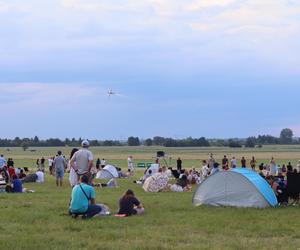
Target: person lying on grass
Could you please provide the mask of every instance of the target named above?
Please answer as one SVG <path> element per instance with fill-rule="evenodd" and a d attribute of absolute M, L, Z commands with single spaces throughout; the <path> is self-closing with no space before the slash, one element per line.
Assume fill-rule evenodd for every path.
<path fill-rule="evenodd" d="M 106 183 L 98 183 L 94 184 L 95 187 L 99 187 L 102 188 L 106 187 L 113 188 L 118 186 L 117 181 L 113 178 L 111 179 Z"/>
<path fill-rule="evenodd" d="M 140 215 L 144 213 L 144 209 L 142 205 L 138 199 L 135 196 L 132 190 L 128 189 L 120 199 L 119 202 L 119 209 L 118 214 L 121 215 L 129 216 L 134 215 Z"/>
<path fill-rule="evenodd" d="M 91 218 L 100 213 L 102 209 L 101 206 L 96 204 L 95 201 L 95 192 L 93 187 L 89 185 L 88 186 L 89 181 L 89 177 L 86 175 L 82 175 L 80 179 L 80 183 L 75 186 L 72 191 L 71 200 L 69 209 L 70 213 L 72 216 L 76 217 L 80 214 L 84 216 L 81 218 Z"/>

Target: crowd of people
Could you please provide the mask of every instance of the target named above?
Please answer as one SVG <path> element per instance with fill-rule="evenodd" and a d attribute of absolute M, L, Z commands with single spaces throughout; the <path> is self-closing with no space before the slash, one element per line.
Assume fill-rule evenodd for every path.
<path fill-rule="evenodd" d="M 184 168 L 183 160 L 179 157 L 176 162 L 176 169 L 168 168 L 161 166 L 159 159 L 155 161 L 158 168 L 147 168 L 142 177 L 134 183 L 143 185 L 143 189 L 147 192 L 187 192 L 191 191 L 194 184 L 199 184 L 210 176 L 222 171 L 226 171 L 240 166 L 243 168 L 250 168 L 255 171 L 267 181 L 275 193 L 280 204 L 287 204 L 289 198 L 286 194 L 287 179 L 286 177 L 288 173 L 296 173 L 300 172 L 300 159 L 294 168 L 290 162 L 279 167 L 272 156 L 268 164 L 261 163 L 257 169 L 257 161 L 254 156 L 248 161 L 245 157 L 241 157 L 240 163 L 234 155 L 230 160 L 225 154 L 220 163 L 215 160 L 213 154 L 210 154 L 207 160 L 202 160 L 202 166 L 199 168 L 194 168 L 188 170 Z M 101 186 L 101 187 L 110 186 L 110 182 L 115 182 L 111 180 L 106 184 L 94 184 L 93 180 L 98 172 L 104 169 L 107 163 L 105 159 L 98 158 L 94 168 L 93 161 L 93 155 L 89 149 L 89 142 L 84 140 L 80 149 L 73 148 L 68 161 L 61 151 L 57 151 L 57 155 L 48 159 L 49 173 L 55 177 L 57 187 L 62 187 L 65 172 L 70 172 L 69 179 L 72 189 L 69 210 L 70 215 L 75 218 L 82 214 L 82 218 L 90 218 L 96 215 L 106 215 L 110 213 L 108 207 L 104 204 L 97 204 L 95 194 L 94 187 Z M 0 157 L 0 192 L 9 192 L 16 193 L 25 192 L 24 183 L 35 182 L 44 183 L 45 161 L 45 157 L 36 160 L 37 170 L 33 173 L 29 173 L 27 168 L 22 169 L 14 167 L 14 161 L 11 157 L 6 161 L 2 154 Z M 141 203 L 135 196 L 133 191 L 128 189 L 119 200 L 119 209 L 116 215 L 121 217 L 144 213 L 144 209 Z M 133 177 L 134 169 L 133 157 L 129 156 L 127 160 L 127 173 L 123 173 L 121 169 L 117 168 L 119 177 Z M 299 200 L 299 194 L 292 197 L 297 203 Z"/>
<path fill-rule="evenodd" d="M 34 173 L 28 173 L 28 168 L 18 168 L 14 167 L 14 162 L 12 158 L 8 158 L 7 162 L 3 154 L 0 157 L 0 192 L 16 193 L 29 192 L 33 192 L 32 190 L 28 190 L 22 186 L 25 183 L 34 182 L 43 183 L 44 181 L 44 172 L 39 169 Z"/>

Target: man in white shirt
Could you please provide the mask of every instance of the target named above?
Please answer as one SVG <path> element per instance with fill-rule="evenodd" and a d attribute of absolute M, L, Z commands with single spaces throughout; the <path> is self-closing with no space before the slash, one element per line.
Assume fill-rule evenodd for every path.
<path fill-rule="evenodd" d="M 202 173 L 201 177 L 202 177 L 201 179 L 202 181 L 206 179 L 208 176 L 209 172 L 209 168 L 208 168 L 206 160 L 203 160 L 202 162 L 202 166 L 201 173 Z"/>
<path fill-rule="evenodd" d="M 74 169 L 78 176 L 78 180 L 83 175 L 88 175 L 90 178 L 90 183 L 91 181 L 91 170 L 93 166 L 93 153 L 88 150 L 89 144 L 90 143 L 86 140 L 85 139 L 82 143 L 82 148 L 76 152 L 75 153 L 72 158 L 70 162 L 70 166 Z M 76 161 L 76 165 L 75 163 Z"/>
<path fill-rule="evenodd" d="M 236 168 L 237 166 L 237 161 L 235 157 L 233 156 L 230 162 L 231 163 L 230 167 L 232 168 Z"/>

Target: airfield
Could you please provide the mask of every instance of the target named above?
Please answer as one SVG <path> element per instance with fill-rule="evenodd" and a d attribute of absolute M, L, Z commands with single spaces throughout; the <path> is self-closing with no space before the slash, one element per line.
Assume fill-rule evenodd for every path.
<path fill-rule="evenodd" d="M 117 212 L 118 200 L 126 189 L 131 188 L 145 207 L 145 215 L 138 217 L 117 218 L 113 216 L 94 218 L 90 220 L 73 219 L 66 215 L 71 191 L 66 173 L 63 188 L 56 188 L 55 179 L 46 172 L 46 180 L 44 184 L 24 184 L 26 188 L 35 190 L 35 193 L 13 194 L 0 194 L 1 220 L 0 249 L 7 249 L 259 249 L 300 249 L 300 233 L 299 206 L 293 206 L 263 209 L 217 208 L 204 206 L 200 207 L 194 207 L 191 202 L 195 185 L 192 192 L 182 193 L 163 192 L 159 193 L 145 193 L 141 187 L 132 182 L 141 177 L 144 169 L 136 168 L 134 176 L 127 179 L 118 179 L 118 188 L 96 188 L 96 203 L 106 203 L 110 208 L 112 213 Z M 167 153 L 166 161 L 176 168 L 176 160 L 179 156 L 183 161 L 183 167 L 187 169 L 194 167 L 199 170 L 201 166 L 201 161 L 208 158 L 209 153 L 213 153 L 216 160 L 220 162 L 224 154 L 229 158 L 236 156 L 239 161 L 243 155 L 249 162 L 251 157 L 255 156 L 257 160 L 257 165 L 262 162 L 267 163 L 273 155 L 278 165 L 286 164 L 289 160 L 294 167 L 300 158 L 300 146 L 265 146 L 261 148 L 247 149 L 211 148 L 170 148 L 148 147 L 95 147 L 90 148 L 94 155 L 94 159 L 103 158 L 110 164 L 116 165 L 126 172 L 128 155 L 132 155 L 135 164 L 142 162 L 153 162 L 157 151 L 162 150 Z M 0 148 L 0 154 L 4 154 L 6 158 L 13 158 L 17 167 L 28 167 L 32 170 L 36 169 L 35 164 L 37 158 L 54 156 L 57 150 L 61 150 L 68 157 L 72 148 L 66 147 L 60 148 L 29 148 L 26 152 L 19 148 Z"/>

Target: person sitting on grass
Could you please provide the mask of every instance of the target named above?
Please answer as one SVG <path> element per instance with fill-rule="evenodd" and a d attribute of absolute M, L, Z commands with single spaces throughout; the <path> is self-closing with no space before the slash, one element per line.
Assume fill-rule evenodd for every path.
<path fill-rule="evenodd" d="M 2 193 L 6 192 L 6 186 L 7 184 L 5 178 L 2 174 L 2 172 L 0 172 L 0 193 Z"/>
<path fill-rule="evenodd" d="M 269 175 L 265 178 L 266 180 L 272 189 L 274 193 L 276 196 L 276 197 L 278 201 L 278 197 L 279 193 L 277 191 L 278 185 L 279 187 L 278 183 L 275 182 L 275 178 L 271 175 Z"/>
<path fill-rule="evenodd" d="M 215 162 L 213 165 L 213 169 L 211 171 L 210 175 L 212 175 L 218 172 L 219 172 L 219 163 Z"/>
<path fill-rule="evenodd" d="M 189 184 L 193 185 L 194 184 L 198 184 L 200 183 L 200 179 L 199 174 L 195 169 L 194 167 L 193 169 L 191 169 L 188 173 L 187 179 L 188 179 Z"/>
<path fill-rule="evenodd" d="M 40 169 L 35 173 L 37 177 L 35 181 L 35 182 L 40 183 L 44 183 L 44 170 L 42 169 Z"/>
<path fill-rule="evenodd" d="M 178 180 L 177 180 L 175 184 L 171 185 L 168 185 L 168 186 L 172 192 L 187 192 L 191 191 L 192 188 L 189 184 L 188 186 L 188 182 L 187 175 L 186 174 L 182 174 Z"/>
<path fill-rule="evenodd" d="M 7 170 L 7 166 L 5 166 L 1 169 L 1 173 L 7 184 L 8 183 L 10 182 L 10 178 L 9 174 Z"/>
<path fill-rule="evenodd" d="M 88 186 L 89 181 L 89 177 L 86 175 L 82 175 L 80 179 L 80 183 L 75 186 L 72 191 L 71 200 L 69 210 L 71 215 L 75 218 L 80 214 L 84 215 L 83 216 L 82 218 L 91 218 L 100 213 L 102 209 L 100 205 L 96 205 L 95 200 L 95 192 L 93 187 L 89 185 Z"/>
<path fill-rule="evenodd" d="M 23 186 L 21 181 L 16 174 L 12 176 L 12 180 L 11 185 L 13 194 L 14 193 L 22 193 L 23 191 Z"/>
<path fill-rule="evenodd" d="M 128 189 L 120 199 L 119 202 L 119 209 L 118 214 L 121 215 L 129 216 L 134 215 L 140 215 L 144 213 L 144 208 L 140 202 L 135 196 L 132 190 Z"/>

